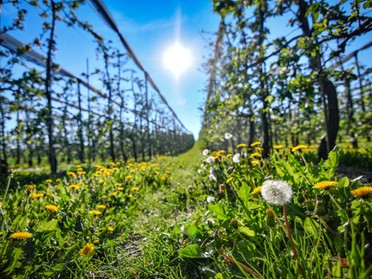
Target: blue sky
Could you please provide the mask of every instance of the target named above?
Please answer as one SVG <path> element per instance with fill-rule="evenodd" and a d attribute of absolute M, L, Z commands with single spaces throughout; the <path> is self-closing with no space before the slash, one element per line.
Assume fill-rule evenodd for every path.
<path fill-rule="evenodd" d="M 211 0 L 179 0 L 175 1 L 167 0 L 152 1 L 142 0 L 133 1 L 125 0 L 103 0 L 106 6 L 116 22 L 122 34 L 126 39 L 141 62 L 182 122 L 197 138 L 201 125 L 201 113 L 198 108 L 203 106 L 206 94 L 203 90 L 206 85 L 208 77 L 201 70 L 202 64 L 209 55 L 210 49 L 206 47 L 207 43 L 201 34 L 202 30 L 212 33 L 217 30 L 219 22 L 219 16 L 213 12 Z M 86 70 L 86 59 L 90 60 L 90 68 L 99 67 L 96 60 L 95 45 L 89 35 L 80 29 L 76 28 L 68 28 L 59 24 L 57 28 L 57 44 L 58 50 L 55 55 L 55 62 L 59 63 L 62 67 L 78 76 Z M 177 39 L 193 54 L 193 65 L 177 81 L 171 72 L 164 67 L 162 59 L 165 49 L 172 45 Z M 116 34 L 110 29 L 93 9 L 90 4 L 86 4 L 78 13 L 83 20 L 89 21 L 97 32 L 107 39 L 111 39 L 118 48 L 124 51 Z M 28 43 L 41 34 L 41 22 L 35 11 L 29 10 L 26 20 L 24 32 L 13 32 L 12 35 L 23 42 Z M 287 23 L 285 19 L 279 18 L 271 21 L 271 33 L 274 37 L 283 32 L 287 34 L 292 28 L 286 28 Z M 368 35 L 359 38 L 347 49 L 346 54 L 369 41 Z M 7 23 L 12 14 L 11 5 L 3 4 L 3 24 Z M 361 60 L 367 63 L 369 51 L 364 51 L 361 55 Z"/>
<path fill-rule="evenodd" d="M 107 1 L 103 1 L 119 28 L 140 61 L 152 78 L 161 92 L 186 128 L 197 138 L 201 125 L 201 113 L 198 107 L 202 107 L 205 99 L 204 89 L 208 78 L 201 70 L 201 65 L 209 54 L 209 49 L 205 48 L 207 43 L 201 34 L 202 30 L 212 33 L 216 31 L 219 23 L 219 16 L 213 13 L 212 2 L 208 0 L 152 1 L 141 0 L 135 1 Z M 96 58 L 95 45 L 91 37 L 80 28 L 69 28 L 59 23 L 56 28 L 56 38 L 58 50 L 55 54 L 54 61 L 70 72 L 78 76 L 86 70 L 86 60 L 89 59 L 90 70 L 100 67 Z M 193 62 L 189 69 L 176 80 L 173 74 L 163 64 L 162 58 L 165 50 L 178 39 L 183 46 L 191 51 L 193 58 Z M 88 21 L 94 26 L 94 30 L 108 40 L 112 40 L 115 46 L 125 52 L 117 36 L 94 10 L 89 2 L 77 11 L 81 19 Z M 30 43 L 42 33 L 41 21 L 38 15 L 39 11 L 32 10 L 29 5 L 25 5 L 28 10 L 24 31 L 9 32 L 13 36 L 24 43 Z M 15 11 L 11 5 L 3 5 L 2 21 L 5 26 L 13 16 Z M 136 71 L 141 77 L 141 70 Z"/>

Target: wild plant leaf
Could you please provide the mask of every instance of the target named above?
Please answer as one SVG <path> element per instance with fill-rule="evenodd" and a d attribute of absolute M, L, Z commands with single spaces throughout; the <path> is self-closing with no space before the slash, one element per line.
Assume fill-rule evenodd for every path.
<path fill-rule="evenodd" d="M 183 248 L 179 251 L 179 254 L 181 258 L 200 258 L 201 256 L 201 252 L 198 244 L 191 244 Z"/>
<path fill-rule="evenodd" d="M 350 182 L 348 178 L 349 177 L 342 177 L 338 182 L 338 187 L 340 188 L 344 188 L 349 186 Z"/>
<path fill-rule="evenodd" d="M 306 217 L 304 223 L 304 230 L 310 235 L 317 235 L 319 231 L 320 227 L 318 223 L 315 222 L 315 221 L 308 217 Z"/>
<path fill-rule="evenodd" d="M 37 232 L 41 232 L 52 231 L 57 229 L 58 222 L 59 221 L 55 219 L 48 221 L 44 220 L 41 222 L 39 224 L 36 230 Z"/>
<path fill-rule="evenodd" d="M 251 188 L 245 183 L 243 183 L 243 184 L 237 192 L 238 195 L 240 199 L 244 202 L 246 202 L 249 198 Z"/>
<path fill-rule="evenodd" d="M 255 231 L 254 231 L 247 227 L 241 227 L 237 230 L 240 232 L 249 237 L 254 237 L 255 235 Z"/>
<path fill-rule="evenodd" d="M 229 217 L 227 213 L 226 212 L 225 206 L 222 204 L 209 204 L 208 207 L 209 211 L 215 213 L 217 218 L 220 220 L 225 220 Z"/>
<path fill-rule="evenodd" d="M 324 165 L 328 170 L 328 174 L 331 176 L 333 176 L 335 172 L 339 162 L 339 150 L 337 146 L 335 146 L 335 148 L 329 153 L 328 158 L 324 163 Z"/>

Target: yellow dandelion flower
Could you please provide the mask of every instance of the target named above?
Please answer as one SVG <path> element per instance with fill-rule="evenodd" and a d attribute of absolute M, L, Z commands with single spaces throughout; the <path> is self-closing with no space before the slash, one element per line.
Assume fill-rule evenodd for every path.
<path fill-rule="evenodd" d="M 52 179 L 48 179 L 46 180 L 45 181 L 46 184 L 50 184 L 54 181 Z"/>
<path fill-rule="evenodd" d="M 139 191 L 139 187 L 133 186 L 135 187 L 133 187 L 129 190 L 134 191 Z"/>
<path fill-rule="evenodd" d="M 76 176 L 76 174 L 75 173 L 70 171 L 71 172 L 67 172 L 67 175 L 72 178 L 75 178 Z"/>
<path fill-rule="evenodd" d="M 225 157 L 228 159 L 232 157 L 233 155 L 229 153 L 229 155 L 228 153 Z"/>
<path fill-rule="evenodd" d="M 256 147 L 256 150 L 262 152 L 264 149 L 260 147 Z"/>
<path fill-rule="evenodd" d="M 98 182 L 101 184 L 106 184 L 105 180 L 102 179 Z"/>
<path fill-rule="evenodd" d="M 69 186 L 66 188 L 69 190 L 76 190 L 80 188 L 81 187 L 77 184 L 73 184 Z"/>
<path fill-rule="evenodd" d="M 50 211 L 55 212 L 59 211 L 58 210 L 58 207 L 54 205 L 46 205 L 45 208 Z"/>
<path fill-rule="evenodd" d="M 93 255 L 95 248 L 93 244 L 91 243 L 87 243 L 80 251 L 79 253 L 80 255 L 89 257 Z"/>
<path fill-rule="evenodd" d="M 100 215 L 103 213 L 101 211 L 97 210 L 93 210 L 89 211 L 89 214 L 92 214 L 98 216 L 96 215 Z"/>
<path fill-rule="evenodd" d="M 247 144 L 243 143 L 239 144 L 235 147 L 238 148 L 242 148 L 247 147 Z"/>
<path fill-rule="evenodd" d="M 261 145 L 261 142 L 259 141 L 255 141 L 257 142 L 253 142 L 250 146 L 252 147 L 256 146 Z"/>
<path fill-rule="evenodd" d="M 260 163 L 259 160 L 252 160 L 251 163 L 253 166 L 258 165 Z"/>
<path fill-rule="evenodd" d="M 260 153 L 256 152 L 251 154 L 250 155 L 249 157 L 250 159 L 255 158 L 262 158 L 262 155 Z"/>
<path fill-rule="evenodd" d="M 133 176 L 131 175 L 127 175 L 126 177 L 125 175 L 125 180 L 129 180 L 133 178 Z"/>
<path fill-rule="evenodd" d="M 111 233 L 114 231 L 114 228 L 110 226 L 108 226 L 107 229 L 108 232 Z"/>
<path fill-rule="evenodd" d="M 109 162 L 109 165 L 112 166 L 116 166 L 116 163 L 114 162 Z"/>
<path fill-rule="evenodd" d="M 124 189 L 124 187 L 118 187 L 117 190 L 119 191 L 123 191 Z"/>
<path fill-rule="evenodd" d="M 299 150 L 306 149 L 309 147 L 305 145 L 298 145 L 294 147 L 293 147 L 291 151 L 294 152 Z"/>
<path fill-rule="evenodd" d="M 8 237 L 11 239 L 22 240 L 30 238 L 32 238 L 32 234 L 28 232 L 16 232 L 12 234 Z"/>
<path fill-rule="evenodd" d="M 357 188 L 358 189 L 351 190 L 351 194 L 357 197 L 361 197 L 369 194 L 372 194 L 372 186 L 364 186 Z"/>
<path fill-rule="evenodd" d="M 80 176 L 84 175 L 87 173 L 84 171 L 79 171 L 76 173 Z"/>
<path fill-rule="evenodd" d="M 327 188 L 336 186 L 338 183 L 335 181 L 322 181 L 317 183 L 316 183 L 313 188 L 318 189 L 327 189 Z"/>
<path fill-rule="evenodd" d="M 99 239 L 95 239 L 93 242 L 95 243 L 93 244 L 99 244 L 100 240 L 99 242 Z"/>
<path fill-rule="evenodd" d="M 260 186 L 255 188 L 254 188 L 252 192 L 253 196 L 254 195 L 261 193 L 262 186 Z"/>
<path fill-rule="evenodd" d="M 226 151 L 224 150 L 219 150 L 216 154 L 216 156 L 221 155 L 226 153 Z"/>
<path fill-rule="evenodd" d="M 27 189 L 31 191 L 35 189 L 36 185 L 35 187 L 35 184 L 28 184 L 27 187 Z"/>
<path fill-rule="evenodd" d="M 276 150 L 282 149 L 283 147 L 283 145 L 275 145 L 272 147 Z"/>
<path fill-rule="evenodd" d="M 113 197 L 117 196 L 118 192 L 112 192 L 108 195 L 111 197 Z"/>
<path fill-rule="evenodd" d="M 233 177 L 229 177 L 226 181 L 226 184 L 231 182 L 233 179 Z"/>
<path fill-rule="evenodd" d="M 61 179 L 59 178 L 58 177 L 55 181 L 56 185 L 57 184 L 61 183 Z"/>
<path fill-rule="evenodd" d="M 33 195 L 32 193 L 30 197 L 33 199 L 36 199 L 42 197 L 43 197 L 44 194 L 38 193 L 33 193 Z"/>
<path fill-rule="evenodd" d="M 98 205 L 97 208 L 100 209 L 106 209 L 107 206 L 102 204 L 100 205 Z"/>

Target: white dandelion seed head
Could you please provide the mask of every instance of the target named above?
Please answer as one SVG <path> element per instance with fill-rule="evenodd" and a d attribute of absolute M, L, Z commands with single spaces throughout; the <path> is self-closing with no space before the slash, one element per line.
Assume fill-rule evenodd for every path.
<path fill-rule="evenodd" d="M 205 161 L 210 164 L 214 163 L 214 159 L 215 160 L 213 156 L 208 156 L 210 157 L 207 157 Z"/>
<path fill-rule="evenodd" d="M 215 198 L 212 196 L 208 196 L 206 200 L 207 200 L 207 203 L 211 203 L 215 201 Z"/>
<path fill-rule="evenodd" d="M 212 181 L 217 181 L 217 177 L 213 174 L 210 174 L 209 176 L 209 180 Z"/>
<path fill-rule="evenodd" d="M 292 187 L 287 183 L 281 180 L 266 180 L 262 185 L 261 193 L 263 198 L 269 203 L 273 205 L 282 205 L 290 202 L 293 195 Z"/>
<path fill-rule="evenodd" d="M 224 137 L 226 138 L 224 139 L 228 139 L 227 140 L 232 138 L 232 134 L 228 133 L 225 133 Z"/>
<path fill-rule="evenodd" d="M 232 159 L 234 163 L 239 163 L 240 161 L 240 157 L 242 156 L 238 153 L 234 155 Z"/>
<path fill-rule="evenodd" d="M 209 154 L 209 150 L 208 149 L 204 149 L 202 153 L 205 157 L 206 156 Z"/>
<path fill-rule="evenodd" d="M 210 167 L 210 174 L 215 174 L 216 172 L 216 171 L 215 167 Z"/>

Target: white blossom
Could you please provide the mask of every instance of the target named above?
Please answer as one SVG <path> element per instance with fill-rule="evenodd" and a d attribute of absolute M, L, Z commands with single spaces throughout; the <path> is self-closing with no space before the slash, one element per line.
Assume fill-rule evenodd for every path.
<path fill-rule="evenodd" d="M 214 163 L 214 159 L 215 160 L 213 156 L 208 156 L 210 157 L 207 157 L 205 161 L 210 164 Z"/>
<path fill-rule="evenodd" d="M 212 181 L 217 181 L 217 177 L 213 174 L 210 174 L 209 176 L 209 180 Z"/>
<path fill-rule="evenodd" d="M 204 149 L 202 153 L 205 157 L 206 156 L 209 154 L 209 150 L 208 149 Z"/>
<path fill-rule="evenodd" d="M 238 153 L 234 155 L 232 159 L 234 163 L 239 163 L 240 161 L 240 157 L 241 157 L 240 153 Z"/>
<path fill-rule="evenodd" d="M 225 133 L 225 137 L 224 135 L 225 139 L 227 139 L 227 140 L 232 138 L 232 134 L 228 133 Z"/>
<path fill-rule="evenodd" d="M 281 180 L 266 180 L 262 185 L 261 193 L 263 198 L 269 203 L 275 205 L 282 205 L 289 202 L 291 200 L 293 193 L 291 186 L 287 183 Z"/>
<path fill-rule="evenodd" d="M 207 199 L 207 203 L 211 203 L 215 201 L 215 198 L 212 196 L 208 196 Z"/>
<path fill-rule="evenodd" d="M 281 67 L 279 70 L 279 74 L 281 75 L 287 73 L 288 72 L 288 68 L 286 67 Z"/>

